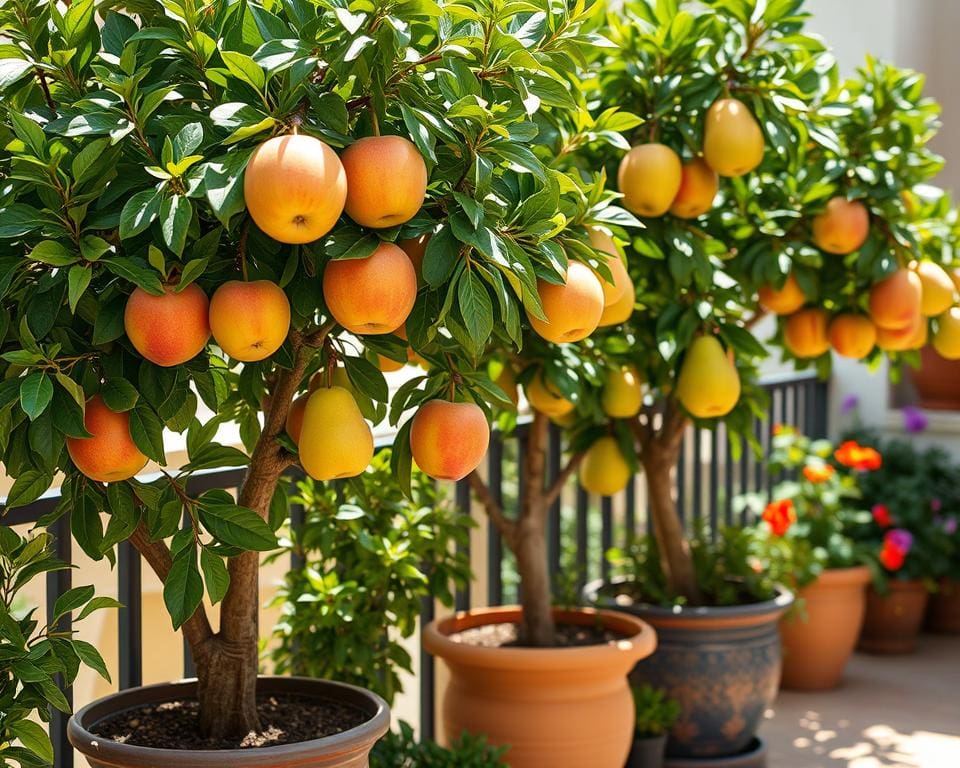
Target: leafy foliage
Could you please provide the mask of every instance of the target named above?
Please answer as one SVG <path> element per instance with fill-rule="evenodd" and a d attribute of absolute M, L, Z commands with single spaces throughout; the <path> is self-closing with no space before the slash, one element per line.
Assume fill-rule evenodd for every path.
<path fill-rule="evenodd" d="M 36 615 L 39 608 L 22 606 L 19 595 L 33 580 L 48 573 L 70 568 L 56 559 L 52 551 L 50 534 L 42 533 L 24 539 L 6 525 L 0 528 L 0 663 L 0 766 L 18 765 L 27 768 L 53 765 L 53 748 L 45 727 L 36 722 L 49 720 L 51 705 L 62 712 L 69 713 L 71 707 L 61 691 L 60 682 L 68 686 L 73 683 L 82 665 L 95 670 L 109 682 L 110 677 L 100 653 L 89 643 L 74 638 L 72 633 L 60 628 L 60 620 L 68 615 L 78 622 L 98 610 L 119 606 L 112 598 L 94 597 L 93 586 L 75 587 L 59 597 L 54 606 L 51 621 L 45 624 Z"/>
<path fill-rule="evenodd" d="M 669 731 L 681 714 L 680 703 L 673 699 L 668 698 L 663 690 L 655 688 L 649 685 L 632 686 L 632 692 L 636 717 L 636 732 L 641 737 L 654 737 L 663 735 Z"/>
<path fill-rule="evenodd" d="M 293 552 L 303 557 L 304 567 L 288 572 L 274 604 L 281 606 L 282 617 L 273 632 L 278 644 L 270 656 L 278 672 L 318 678 L 333 678 L 372 689 L 391 702 L 401 690 L 400 672 L 412 672 L 412 662 L 401 640 L 414 634 L 423 597 L 438 598 L 446 605 L 453 605 L 452 587 L 463 587 L 470 579 L 469 561 L 457 544 L 464 544 L 473 525 L 469 517 L 455 511 L 440 495 L 435 483 L 418 471 L 413 474 L 413 500 L 406 499 L 390 469 L 390 451 L 379 452 L 367 472 L 349 481 L 342 491 L 307 480 L 299 484 L 300 495 L 292 503 L 304 505 L 306 516 L 301 530 L 294 530 L 278 556 L 286 558 Z"/>
<path fill-rule="evenodd" d="M 450 748 L 444 748 L 434 742 L 416 742 L 412 727 L 403 721 L 399 725 L 399 732 L 391 731 L 377 743 L 371 755 L 371 768 L 448 768 L 453 765 L 459 768 L 498 768 L 504 764 L 500 758 L 507 748 L 498 748 L 488 745 L 484 737 L 465 733 L 453 743 Z"/>

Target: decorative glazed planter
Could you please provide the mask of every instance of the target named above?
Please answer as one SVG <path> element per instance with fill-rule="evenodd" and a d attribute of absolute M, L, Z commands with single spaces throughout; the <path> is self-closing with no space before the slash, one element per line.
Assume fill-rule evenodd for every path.
<path fill-rule="evenodd" d="M 930 346 L 924 346 L 921 351 L 921 364 L 919 369 L 910 369 L 910 374 L 919 399 L 919 405 L 924 408 L 934 410 L 960 410 L 960 388 L 957 384 L 960 379 L 960 360 L 954 361 L 945 359 Z"/>
<path fill-rule="evenodd" d="M 858 647 L 862 651 L 881 654 L 902 654 L 914 652 L 929 598 L 929 594 L 923 582 L 918 580 L 904 581 L 890 580 L 886 594 L 881 594 L 871 587 L 868 591 L 866 616 Z"/>
<path fill-rule="evenodd" d="M 486 735 L 493 744 L 510 747 L 504 760 L 513 768 L 624 768 L 634 730 L 634 710 L 626 676 L 638 660 L 654 652 L 657 636 L 647 624 L 629 615 L 589 609 L 553 611 L 558 624 L 598 625 L 625 637 L 621 640 L 590 646 L 559 648 L 483 647 L 452 641 L 449 636 L 475 627 L 501 623 L 518 623 L 522 614 L 518 606 L 469 611 L 430 623 L 422 632 L 425 650 L 443 659 L 450 671 L 450 680 L 443 697 L 441 739 L 447 745 L 464 731 Z"/>
<path fill-rule="evenodd" d="M 624 768 L 663 768 L 666 745 L 668 735 L 664 734 L 659 736 L 645 737 L 635 737 L 626 764 Z"/>
<path fill-rule="evenodd" d="M 938 591 L 930 596 L 927 612 L 926 628 L 932 632 L 942 634 L 960 634 L 960 584 L 957 580 L 945 579 L 939 583 Z"/>
<path fill-rule="evenodd" d="M 772 704 L 777 692 L 781 671 L 781 647 L 778 623 L 795 598 L 784 589 L 774 600 L 749 605 L 725 607 L 663 608 L 635 602 L 625 596 L 603 596 L 602 582 L 595 582 L 586 588 L 587 599 L 599 605 L 629 612 L 653 626 L 658 636 L 658 651 L 637 665 L 630 677 L 634 684 L 647 684 L 665 691 L 665 695 L 680 702 L 681 716 L 671 731 L 667 748 L 668 766 L 673 759 L 733 757 L 748 750 L 766 709 Z"/>
<path fill-rule="evenodd" d="M 855 648 L 863 623 L 866 607 L 866 587 L 870 580 L 870 570 L 865 566 L 825 570 L 815 582 L 801 589 L 798 596 L 799 607 L 780 620 L 780 631 L 783 647 L 783 665 L 781 685 L 786 688 L 801 690 L 823 690 L 835 687 L 841 682 L 844 669 Z"/>
<path fill-rule="evenodd" d="M 194 699 L 196 695 L 196 680 L 130 689 L 101 699 L 79 710 L 68 722 L 68 737 L 71 743 L 86 759 L 92 768 L 267 768 L 368 768 L 369 752 L 390 726 L 390 713 L 386 702 L 375 694 L 360 688 L 335 682 L 303 678 L 261 677 L 258 684 L 258 694 L 282 694 L 300 697 L 331 700 L 352 705 L 368 715 L 368 720 L 359 726 L 329 737 L 279 746 L 245 749 L 204 751 L 149 748 L 114 742 L 91 733 L 91 728 L 114 715 L 147 705 Z"/>

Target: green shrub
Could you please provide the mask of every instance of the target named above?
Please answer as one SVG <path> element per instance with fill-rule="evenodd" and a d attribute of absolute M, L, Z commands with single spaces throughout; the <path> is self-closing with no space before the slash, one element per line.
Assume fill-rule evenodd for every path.
<path fill-rule="evenodd" d="M 678 719 L 681 713 L 681 708 L 678 701 L 668 698 L 663 690 L 647 685 L 633 686 L 632 690 L 636 716 L 636 730 L 638 735 L 642 737 L 654 737 L 662 735 L 668 731 Z"/>
<path fill-rule="evenodd" d="M 501 759 L 506 749 L 490 746 L 483 737 L 464 734 L 448 749 L 429 741 L 419 742 L 415 739 L 412 727 L 401 721 L 399 732 L 390 732 L 377 744 L 371 756 L 370 768 L 497 768 L 504 765 Z"/>

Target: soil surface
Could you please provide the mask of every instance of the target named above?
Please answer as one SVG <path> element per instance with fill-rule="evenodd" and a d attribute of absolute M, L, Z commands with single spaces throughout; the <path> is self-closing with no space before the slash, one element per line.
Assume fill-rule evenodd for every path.
<path fill-rule="evenodd" d="M 502 647 L 525 647 L 519 640 L 520 625 L 515 623 L 497 623 L 472 628 L 448 636 L 451 641 L 479 647 L 497 648 Z M 567 624 L 561 624 L 556 627 L 555 641 L 552 647 L 562 648 L 601 645 L 625 639 L 629 636 L 612 631 L 601 626 L 591 626 Z"/>
<path fill-rule="evenodd" d="M 333 700 L 314 698 L 269 696 L 257 700 L 262 730 L 251 732 L 241 739 L 208 739 L 199 732 L 199 707 L 196 701 L 181 701 L 146 706 L 124 712 L 98 723 L 91 729 L 94 734 L 120 743 L 153 748 L 189 750 L 218 750 L 269 747 L 327 737 L 356 727 L 369 720 L 369 716 L 354 706 Z"/>

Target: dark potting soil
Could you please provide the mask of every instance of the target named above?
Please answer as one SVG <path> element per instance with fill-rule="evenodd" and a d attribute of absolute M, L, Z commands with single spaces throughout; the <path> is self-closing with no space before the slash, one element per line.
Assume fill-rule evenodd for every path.
<path fill-rule="evenodd" d="M 448 636 L 451 641 L 479 647 L 497 648 L 502 647 L 525 647 L 519 640 L 520 625 L 513 623 L 497 623 L 471 628 Z M 628 635 L 612 631 L 601 626 L 587 625 L 561 624 L 556 627 L 555 641 L 552 647 L 563 648 L 599 645 L 626 639 Z"/>
<path fill-rule="evenodd" d="M 126 711 L 98 723 L 91 729 L 94 734 L 121 743 L 152 748 L 190 750 L 225 750 L 276 746 L 331 736 L 361 725 L 369 719 L 368 715 L 352 705 L 327 699 L 286 696 L 266 696 L 257 701 L 262 730 L 248 733 L 244 738 L 208 739 L 199 731 L 199 707 L 196 701 L 180 701 L 146 706 Z"/>

